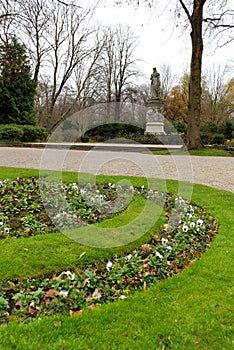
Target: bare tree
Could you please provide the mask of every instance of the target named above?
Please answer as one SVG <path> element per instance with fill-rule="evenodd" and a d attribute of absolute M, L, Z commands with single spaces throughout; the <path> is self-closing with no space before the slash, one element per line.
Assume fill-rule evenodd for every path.
<path fill-rule="evenodd" d="M 56 107 L 56 112 L 51 121 L 50 125 L 50 130 L 53 130 L 61 121 L 66 119 L 70 115 L 76 111 L 90 106 L 96 102 L 99 96 L 99 82 L 97 78 L 100 73 L 99 65 L 97 63 L 104 46 L 103 40 L 99 36 L 97 31 L 95 34 L 95 38 L 92 38 L 90 48 L 86 47 L 87 55 L 83 55 L 77 63 L 73 70 L 71 77 L 72 82 L 70 87 L 64 89 L 66 93 L 65 95 L 63 91 L 60 95 L 59 101 L 61 106 L 61 99 L 63 100 L 62 104 L 62 108 L 59 109 L 59 114 Z M 66 83 L 65 87 L 68 85 Z"/>
<path fill-rule="evenodd" d="M 51 121 L 53 118 L 53 114 L 55 106 L 64 89 L 74 76 L 74 72 L 76 68 L 82 66 L 92 53 L 94 48 L 88 43 L 94 30 L 89 28 L 88 24 L 92 10 L 85 10 L 81 9 L 74 4 L 69 6 L 65 6 L 62 4 L 55 4 L 53 10 L 50 27 L 51 35 L 47 37 L 51 45 L 51 49 L 48 60 L 47 65 L 51 70 L 52 75 L 51 82 L 52 89 L 51 93 L 49 110 L 48 113 L 51 117 Z M 49 128 L 50 129 L 54 127 L 54 121 Z"/>
<path fill-rule="evenodd" d="M 131 85 L 133 78 L 138 76 L 139 74 L 136 67 L 136 59 L 134 55 L 134 51 L 137 45 L 137 40 L 130 28 L 131 27 L 119 25 L 116 27 L 107 27 L 104 34 L 105 38 L 105 47 L 101 56 L 100 65 L 102 68 L 102 79 L 104 83 L 103 88 L 106 96 L 105 98 L 106 102 L 117 102 L 116 107 L 116 120 L 118 120 L 120 111 L 119 110 L 120 104 L 124 99 L 125 90 Z"/>
<path fill-rule="evenodd" d="M 17 9 L 16 11 L 17 4 L 11 0 L 3 0 L 1 1 L 0 14 L 0 40 L 4 43 L 8 42 L 10 37 L 13 33 L 13 25 L 15 17 L 18 13 Z"/>
<path fill-rule="evenodd" d="M 30 54 L 32 63 L 34 64 L 34 72 L 33 76 L 36 83 L 38 83 L 40 69 L 44 60 L 51 49 L 51 46 L 47 38 L 50 31 L 50 22 L 52 14 L 52 9 L 50 5 L 47 0 L 18 0 L 19 15 L 15 24 L 18 29 L 20 22 L 21 32 L 22 30 L 24 40 Z"/>
<path fill-rule="evenodd" d="M 188 149 L 196 149 L 201 147 L 202 145 L 200 134 L 201 95 L 202 96 L 201 82 L 202 70 L 203 44 L 203 23 L 208 24 L 211 29 L 216 31 L 217 35 L 222 36 L 224 32 L 232 30 L 231 41 L 233 37 L 234 21 L 233 23 L 234 15 L 234 11 L 231 4 L 231 0 L 213 1 L 215 0 L 206 1 L 208 0 L 171 0 L 170 2 L 176 5 L 175 13 L 178 19 L 181 17 L 182 12 L 185 16 L 190 29 L 190 33 L 192 48 L 190 67 L 189 101 L 188 110 L 189 108 L 189 115 L 187 139 L 187 145 Z M 146 4 L 155 5 L 159 2 L 156 0 L 145 0 Z M 140 4 L 138 0 L 130 0 L 129 2 Z M 206 3 L 209 5 L 205 8 Z M 122 1 L 116 1 L 119 3 Z M 226 40 L 228 43 L 230 40 Z"/>
<path fill-rule="evenodd" d="M 160 66 L 160 70 L 162 87 L 164 98 L 168 95 L 172 87 L 175 82 L 176 77 L 173 73 L 171 68 L 170 65 L 166 64 L 164 64 Z"/>
<path fill-rule="evenodd" d="M 211 67 L 206 73 L 205 76 L 205 85 L 204 90 L 202 96 L 202 111 L 203 119 L 202 117 L 203 122 L 210 122 L 220 124 L 228 120 L 229 114 L 229 110 L 230 100 L 228 96 L 229 86 L 225 82 L 225 77 L 227 74 L 227 66 L 222 69 L 220 65 Z"/>

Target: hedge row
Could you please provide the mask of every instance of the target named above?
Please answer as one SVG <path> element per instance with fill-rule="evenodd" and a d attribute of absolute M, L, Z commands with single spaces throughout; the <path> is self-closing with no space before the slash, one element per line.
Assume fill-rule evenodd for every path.
<path fill-rule="evenodd" d="M 17 142 L 21 141 L 22 142 L 28 142 L 45 141 L 48 135 L 45 129 L 46 128 L 40 127 L 42 126 L 27 125 L 5 124 L 1 124 L 0 127 L 0 141 L 5 141 L 9 142 L 10 141 Z"/>

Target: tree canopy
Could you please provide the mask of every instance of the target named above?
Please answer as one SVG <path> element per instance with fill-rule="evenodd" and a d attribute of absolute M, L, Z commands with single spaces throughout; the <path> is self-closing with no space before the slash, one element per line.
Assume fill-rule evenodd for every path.
<path fill-rule="evenodd" d="M 0 46 L 0 124 L 7 124 L 13 123 L 18 124 L 27 124 L 32 125 L 36 124 L 36 120 L 34 110 L 35 84 L 31 76 L 30 67 L 28 59 L 24 45 L 20 44 L 16 37 L 13 37 L 10 41 Z"/>

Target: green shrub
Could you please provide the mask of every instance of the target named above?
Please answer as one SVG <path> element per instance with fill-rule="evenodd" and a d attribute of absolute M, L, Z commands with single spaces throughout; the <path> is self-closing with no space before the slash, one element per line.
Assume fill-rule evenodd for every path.
<path fill-rule="evenodd" d="M 30 142 L 41 141 L 45 141 L 48 135 L 46 131 L 43 127 L 30 125 L 24 125 L 8 124 L 4 124 L 0 126 L 0 140 L 3 141 L 15 141 Z"/>
<path fill-rule="evenodd" d="M 22 129 L 22 127 L 12 124 L 2 124 L 4 125 L 0 125 L 0 140 L 3 141 L 21 141 L 22 138 L 24 133 Z"/>
<path fill-rule="evenodd" d="M 96 126 L 86 132 L 86 136 L 87 135 L 91 137 L 96 136 L 101 136 L 105 138 L 105 140 L 111 139 L 112 138 L 121 137 L 121 136 L 125 137 L 130 134 L 135 133 L 144 134 L 144 130 L 140 127 L 135 125 L 130 124 L 118 123 L 111 123 L 107 124 L 104 124 Z"/>
<path fill-rule="evenodd" d="M 39 126 L 28 125 L 24 125 L 22 126 L 23 134 L 21 141 L 26 142 L 45 141 L 48 135 L 48 134 L 44 128 Z"/>
<path fill-rule="evenodd" d="M 80 138 L 81 142 L 84 142 L 85 143 L 89 141 L 89 136 L 87 135 L 82 135 Z"/>
<path fill-rule="evenodd" d="M 213 143 L 212 138 L 214 135 L 219 133 L 219 129 L 218 125 L 212 122 L 209 122 L 206 124 L 201 125 L 200 129 L 201 133 L 201 137 L 203 144 L 208 144 Z"/>
<path fill-rule="evenodd" d="M 223 134 L 224 134 L 225 138 L 227 139 L 231 139 L 233 135 L 232 134 L 234 131 L 234 122 L 230 121 L 226 121 L 226 122 L 222 124 L 219 128 L 219 132 Z"/>
<path fill-rule="evenodd" d="M 186 133 L 187 131 L 187 125 L 185 123 L 178 121 L 179 122 L 174 122 L 172 123 L 174 127 L 178 132 L 179 133 Z"/>
<path fill-rule="evenodd" d="M 208 123 L 201 126 L 201 131 L 205 133 L 205 134 L 208 133 L 217 133 L 218 131 L 218 125 L 212 122 L 208 122 Z"/>
<path fill-rule="evenodd" d="M 224 135 L 222 134 L 216 134 L 212 136 L 211 140 L 211 144 L 223 144 L 226 139 Z"/>
<path fill-rule="evenodd" d="M 96 139 L 97 142 L 104 142 L 105 140 L 104 136 L 97 136 Z"/>

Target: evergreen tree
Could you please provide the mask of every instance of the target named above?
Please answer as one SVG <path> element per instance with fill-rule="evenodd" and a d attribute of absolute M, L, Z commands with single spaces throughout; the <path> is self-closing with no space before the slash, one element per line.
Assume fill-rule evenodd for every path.
<path fill-rule="evenodd" d="M 0 124 L 8 124 L 12 123 L 17 124 L 21 124 L 36 125 L 36 119 L 34 109 L 34 101 L 36 85 L 31 76 L 29 61 L 26 53 L 26 49 L 24 45 L 20 44 L 16 37 L 12 37 L 11 41 L 0 46 Z"/>

